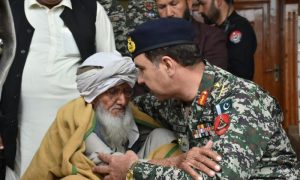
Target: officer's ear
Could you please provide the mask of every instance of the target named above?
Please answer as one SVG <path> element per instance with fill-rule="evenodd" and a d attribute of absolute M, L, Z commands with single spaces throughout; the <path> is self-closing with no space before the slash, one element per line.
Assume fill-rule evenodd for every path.
<path fill-rule="evenodd" d="M 177 63 L 174 59 L 169 56 L 162 56 L 161 59 L 160 68 L 164 68 L 163 69 L 169 76 L 173 76 L 174 75 L 176 71 L 176 67 Z"/>

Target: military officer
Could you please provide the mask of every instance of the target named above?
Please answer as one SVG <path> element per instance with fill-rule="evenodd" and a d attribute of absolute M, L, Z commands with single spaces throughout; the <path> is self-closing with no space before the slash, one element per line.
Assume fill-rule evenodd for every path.
<path fill-rule="evenodd" d="M 196 147 L 204 146 L 210 140 L 214 141 L 213 149 L 221 155 L 222 159 L 219 163 L 223 171 L 215 171 L 214 179 L 264 179 L 268 178 L 281 179 L 300 179 L 299 171 L 300 165 L 288 138 L 282 127 L 282 112 L 277 101 L 265 91 L 254 83 L 235 76 L 201 59 L 194 43 L 195 33 L 191 24 L 183 19 L 171 18 L 164 18 L 147 22 L 137 27 L 128 37 L 128 48 L 132 55 L 136 65 L 139 69 L 138 83 L 145 83 L 153 93 L 137 97 L 133 100 L 141 110 L 159 120 L 173 131 L 177 136 L 179 145 L 182 151 L 192 150 Z M 200 179 L 208 179 L 207 175 L 199 171 L 194 171 L 201 165 L 205 164 L 206 160 L 198 157 L 197 151 L 187 154 L 184 164 L 179 169 L 167 164 L 159 165 L 148 162 L 136 161 L 135 154 L 129 153 L 119 156 L 101 154 L 100 158 L 107 162 L 108 166 L 95 167 L 95 171 L 107 174 L 107 179 L 125 178 L 127 172 L 128 178 L 143 179 Z"/>
<path fill-rule="evenodd" d="M 239 15 L 234 9 L 233 4 L 233 0 L 193 0 L 194 4 L 193 7 L 198 6 L 199 12 L 203 17 L 206 24 L 214 24 L 225 31 L 227 38 L 227 44 L 229 63 L 228 71 L 237 76 L 245 79 L 252 80 L 254 75 L 254 56 L 256 49 L 257 45 L 256 36 L 253 28 L 247 19 Z"/>
<path fill-rule="evenodd" d="M 128 7 L 126 12 L 127 18 L 127 24 L 130 32 L 138 25 L 139 25 L 149 20 L 155 19 L 158 18 L 157 9 L 156 5 L 155 0 L 129 0 L 128 3 Z"/>
<path fill-rule="evenodd" d="M 125 10 L 121 4 L 116 0 L 98 0 L 102 6 L 103 6 L 106 11 L 109 18 L 113 27 L 114 34 L 115 38 L 116 49 L 124 56 L 125 55 L 130 55 L 130 54 L 127 49 L 127 40 L 128 28 L 126 22 L 126 15 Z"/>

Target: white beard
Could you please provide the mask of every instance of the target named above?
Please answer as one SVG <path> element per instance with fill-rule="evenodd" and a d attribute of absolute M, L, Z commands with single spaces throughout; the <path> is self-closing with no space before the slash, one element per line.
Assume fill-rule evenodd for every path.
<path fill-rule="evenodd" d="M 96 108 L 96 117 L 100 124 L 100 132 L 102 136 L 108 144 L 113 150 L 121 151 L 125 151 L 124 146 L 125 144 L 128 140 L 128 134 L 134 122 L 131 110 L 127 105 L 125 112 L 119 116 L 116 117 L 111 115 L 111 113 L 103 108 L 103 106 L 99 103 L 97 107 Z"/>

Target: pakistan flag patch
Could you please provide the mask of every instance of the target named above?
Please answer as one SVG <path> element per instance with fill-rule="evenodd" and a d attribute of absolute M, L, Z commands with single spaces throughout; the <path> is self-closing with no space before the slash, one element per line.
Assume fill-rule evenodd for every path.
<path fill-rule="evenodd" d="M 232 107 L 232 100 L 230 99 L 228 100 L 227 100 L 221 103 L 216 105 L 217 114 L 219 114 L 217 115 L 223 114 L 227 111 L 229 111 Z"/>

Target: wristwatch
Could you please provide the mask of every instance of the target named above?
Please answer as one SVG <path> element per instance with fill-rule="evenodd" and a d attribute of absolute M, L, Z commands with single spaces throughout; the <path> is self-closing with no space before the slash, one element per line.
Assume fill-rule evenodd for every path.
<path fill-rule="evenodd" d="M 128 170 L 127 172 L 126 179 L 127 180 L 134 180 L 134 175 L 133 170 L 135 166 L 138 162 L 139 161 L 135 161 Z"/>

